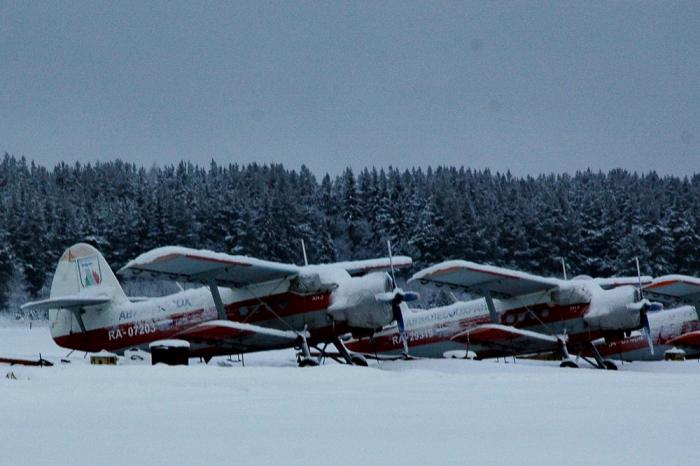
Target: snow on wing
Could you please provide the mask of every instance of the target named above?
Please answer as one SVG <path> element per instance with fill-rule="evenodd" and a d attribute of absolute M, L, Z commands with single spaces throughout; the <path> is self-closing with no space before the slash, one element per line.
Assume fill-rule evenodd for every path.
<path fill-rule="evenodd" d="M 293 331 L 286 331 L 232 321 L 214 320 L 193 326 L 177 334 L 174 338 L 186 340 L 192 343 L 207 343 L 215 345 L 224 345 L 243 352 L 252 350 L 290 347 L 299 339 L 300 334 Z"/>
<path fill-rule="evenodd" d="M 390 262 L 390 258 L 380 258 L 364 260 L 340 262 L 329 264 L 346 270 L 352 276 L 360 275 L 372 272 L 387 271 L 391 269 L 392 262 L 395 269 L 402 269 L 411 267 L 412 263 L 412 258 L 405 256 L 394 256 Z"/>
<path fill-rule="evenodd" d="M 460 260 L 454 260 L 441 263 L 417 272 L 408 282 L 418 281 L 423 284 L 431 283 L 461 288 L 468 292 L 482 295 L 486 292 L 490 292 L 494 297 L 507 298 L 538 292 L 550 290 L 558 287 L 561 281 L 557 279 L 538 276 L 522 272 Z"/>
<path fill-rule="evenodd" d="M 503 350 L 509 354 L 532 354 L 532 353 L 553 351 L 560 348 L 560 342 L 556 337 L 535 332 L 498 324 L 485 324 L 473 328 L 452 337 L 452 340 L 468 345 L 476 345 L 483 346 L 497 350 Z"/>
<path fill-rule="evenodd" d="M 662 298 L 672 298 L 679 299 L 700 304 L 700 279 L 691 276 L 683 275 L 667 275 L 656 278 L 644 288 L 644 292 L 650 296 Z"/>
<path fill-rule="evenodd" d="M 631 277 L 620 277 L 598 278 L 593 278 L 593 281 L 598 284 L 601 288 L 605 289 L 609 289 L 618 287 L 623 286 L 638 286 L 639 282 L 641 281 L 643 287 L 652 283 L 652 277 L 648 276 L 643 276 L 639 277 L 633 276 Z"/>
<path fill-rule="evenodd" d="M 212 280 L 219 285 L 232 287 L 249 285 L 292 276 L 298 274 L 299 268 L 294 265 L 261 260 L 245 256 L 237 256 L 205 250 L 201 250 L 174 246 L 168 246 L 155 249 L 141 255 L 131 261 L 118 272 L 121 276 L 132 277 L 140 276 L 164 278 L 188 282 L 201 283 L 208 283 Z"/>

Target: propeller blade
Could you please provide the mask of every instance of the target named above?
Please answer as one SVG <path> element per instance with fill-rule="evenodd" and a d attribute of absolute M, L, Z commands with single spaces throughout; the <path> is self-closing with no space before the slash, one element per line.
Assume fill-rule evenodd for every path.
<path fill-rule="evenodd" d="M 402 354 L 407 359 L 409 355 L 408 350 L 408 340 L 405 328 L 405 324 L 401 308 L 401 304 L 419 299 L 419 294 L 415 292 L 405 292 L 400 288 L 396 288 L 392 291 L 376 294 L 375 299 L 379 302 L 391 305 L 393 318 L 397 323 L 398 328 L 403 348 Z"/>
<path fill-rule="evenodd" d="M 395 302 L 392 306 L 393 316 L 397 323 L 398 328 L 403 347 L 402 354 L 407 359 L 409 355 L 408 350 L 408 340 L 405 328 L 405 324 L 400 306 L 400 303 Z"/>
<path fill-rule="evenodd" d="M 390 240 L 387 240 L 387 244 L 391 273 L 392 287 L 392 291 L 375 295 L 376 299 L 381 302 L 390 302 L 392 306 L 393 317 L 396 321 L 402 343 L 403 349 L 402 353 L 404 358 L 409 358 L 408 341 L 401 306 L 402 302 L 409 302 L 419 299 L 419 294 L 414 292 L 405 292 L 397 286 L 395 274 L 391 244 Z"/>
<path fill-rule="evenodd" d="M 650 354 L 653 356 L 654 354 L 654 347 L 651 330 L 650 323 L 647 314 L 647 310 L 645 306 L 640 312 L 640 318 L 642 325 L 642 332 L 644 335 L 648 345 Z"/>

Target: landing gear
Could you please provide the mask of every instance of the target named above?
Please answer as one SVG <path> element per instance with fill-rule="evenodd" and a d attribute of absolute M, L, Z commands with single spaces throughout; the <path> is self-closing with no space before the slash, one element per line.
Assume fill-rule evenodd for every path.
<path fill-rule="evenodd" d="M 600 369 L 611 370 L 618 370 L 617 365 L 612 361 L 607 359 L 603 359 L 603 358 L 595 345 L 591 343 L 591 349 L 595 362 L 594 366 Z M 589 363 L 591 362 L 587 360 Z"/>
<path fill-rule="evenodd" d="M 607 359 L 604 359 L 594 344 L 591 344 L 591 353 L 593 357 L 593 360 L 585 356 L 579 355 L 576 360 L 577 362 L 579 357 L 595 368 L 603 370 L 618 370 L 617 364 L 611 360 Z M 565 352 L 566 357 L 559 367 L 579 367 L 568 355 L 568 352 Z"/>
<path fill-rule="evenodd" d="M 322 348 L 314 346 L 318 351 L 317 358 L 313 357 L 309 350 L 309 347 L 305 337 L 301 336 L 298 348 L 300 351 L 297 355 L 297 360 L 299 367 L 311 367 L 320 365 L 325 357 L 329 357 L 339 363 L 344 364 L 367 367 L 368 363 L 364 356 L 354 353 L 350 353 L 338 336 L 329 342 L 334 345 L 338 352 L 337 353 L 327 352 L 328 341 Z"/>
<path fill-rule="evenodd" d="M 306 329 L 304 333 L 300 335 L 301 342 L 300 344 L 301 354 L 297 356 L 298 366 L 301 367 L 314 367 L 319 365 L 319 362 L 311 356 L 308 344 L 305 333 L 306 333 Z"/>
<path fill-rule="evenodd" d="M 366 359 L 362 356 L 358 354 L 351 354 L 347 349 L 339 337 L 336 336 L 333 340 L 333 344 L 339 352 L 347 364 L 351 365 L 364 366 L 364 367 L 368 366 Z"/>
<path fill-rule="evenodd" d="M 567 360 L 562 361 L 560 365 L 560 367 L 565 368 L 577 368 L 579 367 L 577 363 L 573 360 L 569 359 L 565 359 Z"/>
<path fill-rule="evenodd" d="M 610 370 L 618 370 L 618 368 L 616 364 L 613 361 L 609 360 L 604 360 L 603 363 L 605 369 Z"/>
<path fill-rule="evenodd" d="M 352 365 L 353 364 L 358 366 L 367 367 L 368 363 L 364 356 L 355 354 L 351 356 Z"/>
<path fill-rule="evenodd" d="M 298 366 L 301 367 L 315 367 L 319 365 L 319 364 L 315 359 L 309 358 L 300 358 L 298 362 Z"/>
<path fill-rule="evenodd" d="M 579 368 L 577 359 L 572 358 L 568 351 L 566 341 L 563 337 L 559 339 L 560 348 L 563 358 L 562 362 L 560 364 L 560 368 Z"/>

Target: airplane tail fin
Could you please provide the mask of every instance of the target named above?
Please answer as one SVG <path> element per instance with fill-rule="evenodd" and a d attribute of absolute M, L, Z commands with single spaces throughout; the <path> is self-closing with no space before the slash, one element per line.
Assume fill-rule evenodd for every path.
<path fill-rule="evenodd" d="M 91 245 L 83 243 L 78 243 L 68 248 L 60 258 L 54 275 L 49 298 L 58 298 L 71 295 L 100 296 L 107 296 L 113 301 L 122 301 L 128 299 L 112 270 L 101 253 Z"/>
<path fill-rule="evenodd" d="M 55 340 L 61 344 L 56 338 L 78 332 L 86 334 L 87 330 L 84 316 L 85 312 L 100 311 L 111 304 L 120 303 L 128 299 L 113 272 L 100 252 L 89 244 L 79 243 L 67 249 L 60 258 L 54 275 L 49 298 L 24 304 L 21 309 L 30 310 L 48 310 L 51 333 Z M 79 343 L 81 349 L 98 351 L 99 347 L 93 348 L 91 341 L 86 335 L 86 340 Z M 77 346 L 68 346 L 74 349 Z"/>

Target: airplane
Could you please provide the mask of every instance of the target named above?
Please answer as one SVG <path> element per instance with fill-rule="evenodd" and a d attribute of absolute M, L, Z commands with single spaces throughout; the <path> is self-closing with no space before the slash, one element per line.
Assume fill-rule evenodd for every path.
<path fill-rule="evenodd" d="M 700 358 L 700 278 L 684 275 L 666 275 L 655 279 L 644 287 L 645 295 L 659 301 L 675 305 L 679 302 L 691 304 L 681 306 L 676 308 L 648 314 L 653 342 L 656 350 L 653 354 L 647 351 L 644 337 L 637 332 L 621 340 L 606 342 L 602 341 L 595 344 L 599 353 L 605 357 L 613 358 L 626 361 L 655 360 L 663 360 L 667 350 L 682 349 L 687 358 Z"/>
<path fill-rule="evenodd" d="M 404 313 L 405 335 L 412 356 L 425 357 L 442 357 L 446 351 L 460 349 L 475 352 L 478 359 L 550 352 L 563 352 L 562 367 L 578 367 L 578 363 L 570 355 L 570 351 L 580 353 L 586 350 L 591 351 L 594 361 L 584 357 L 587 362 L 597 368 L 614 370 L 618 367 L 613 361 L 603 358 L 591 343 L 600 338 L 610 341 L 622 339 L 633 330 L 642 329 L 647 346 L 653 351 L 647 312 L 661 308 L 660 303 L 653 303 L 643 296 L 641 287 L 652 282 L 651 277 L 592 278 L 583 276 L 568 280 L 542 277 L 522 272 L 460 260 L 441 263 L 418 272 L 408 281 L 462 290 L 482 297 L 480 298 L 426 310 L 413 309 Z M 393 355 L 402 350 L 397 327 L 391 326 L 373 335 L 346 342 L 346 346 L 352 351 L 367 355 Z"/>
<path fill-rule="evenodd" d="M 145 350 L 153 342 L 172 343 L 173 347 L 188 345 L 190 357 L 200 357 L 207 361 L 214 356 L 292 347 L 300 348 L 299 366 L 314 366 L 319 362 L 310 356 L 309 345 L 333 344 L 348 364 L 367 365 L 363 357 L 349 354 L 339 337 L 347 333 L 358 335 L 370 334 L 397 319 L 402 322 L 400 304 L 417 298 L 417 293 L 405 292 L 396 286 L 394 270 L 411 267 L 412 258 L 400 256 L 375 259 L 300 266 L 177 246 L 161 247 L 142 254 L 125 265 L 117 274 L 126 277 L 156 278 L 206 285 L 162 297 L 141 299 L 129 299 L 102 254 L 90 244 L 79 243 L 68 248 L 59 259 L 48 299 L 24 304 L 22 309 L 49 310 L 51 336 L 63 348 L 91 352 L 105 350 L 120 353 L 135 346 Z"/>

